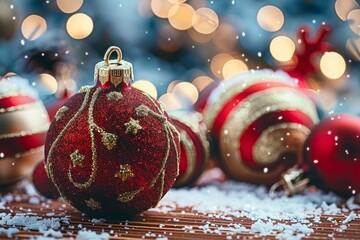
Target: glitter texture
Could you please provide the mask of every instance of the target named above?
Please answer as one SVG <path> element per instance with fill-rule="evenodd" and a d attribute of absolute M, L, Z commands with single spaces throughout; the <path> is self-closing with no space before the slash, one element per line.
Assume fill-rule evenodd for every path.
<path fill-rule="evenodd" d="M 86 87 L 79 93 L 75 95 L 65 104 L 69 109 L 66 114 L 58 121 L 53 121 L 48 133 L 45 151 L 47 172 L 62 196 L 75 207 L 87 214 L 98 217 L 115 218 L 121 218 L 141 212 L 156 204 L 173 184 L 177 174 L 179 155 L 179 135 L 166 113 L 162 111 L 157 101 L 136 89 L 124 85 L 115 90 L 113 86 L 107 89 Z M 73 167 L 72 162 L 69 155 L 77 150 L 85 156 L 82 162 L 84 167 Z M 138 122 L 142 129 L 135 134 L 131 133 L 127 134 L 125 124 L 132 119 Z M 124 182 L 125 175 L 114 177 L 119 171 L 119 165 L 126 166 L 131 166 L 131 173 Z M 102 208 L 92 209 L 84 202 L 92 198 L 100 203 Z M 120 92 L 123 97 L 117 101 L 108 101 L 109 92 L 114 95 L 114 91 Z M 148 110 L 148 114 L 139 118 L 137 108 L 142 105 Z"/>

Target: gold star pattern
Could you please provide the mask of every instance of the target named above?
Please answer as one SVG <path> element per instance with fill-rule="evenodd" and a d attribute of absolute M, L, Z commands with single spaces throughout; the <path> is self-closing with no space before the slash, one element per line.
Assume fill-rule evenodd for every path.
<path fill-rule="evenodd" d="M 85 85 L 86 86 L 82 86 L 79 90 L 79 93 L 82 93 L 90 91 L 93 86 Z"/>
<path fill-rule="evenodd" d="M 133 177 L 134 177 L 134 175 L 131 169 L 131 165 L 127 164 L 123 165 L 120 165 L 120 169 L 119 172 L 116 173 L 115 176 L 116 177 L 120 178 L 122 181 L 126 181 L 128 178 Z"/>
<path fill-rule="evenodd" d="M 130 121 L 124 124 L 126 128 L 125 134 L 126 132 L 126 134 L 131 133 L 135 135 L 139 132 L 140 129 L 142 129 L 141 125 L 139 124 L 139 120 L 136 120 L 132 118 L 130 118 Z"/>
<path fill-rule="evenodd" d="M 121 99 L 123 96 L 120 92 L 112 91 L 114 92 L 111 92 L 106 95 L 108 100 L 112 101 L 116 101 Z"/>
<path fill-rule="evenodd" d="M 85 158 L 85 156 L 80 153 L 79 150 L 77 150 L 71 154 L 70 155 L 71 160 L 73 164 L 73 167 L 79 166 L 83 167 L 83 161 Z"/>
<path fill-rule="evenodd" d="M 66 111 L 68 111 L 69 108 L 65 106 L 62 107 L 57 111 L 55 116 L 54 117 L 56 121 L 57 121 L 63 117 L 65 115 Z"/>
<path fill-rule="evenodd" d="M 89 198 L 91 199 L 85 200 L 86 205 L 93 210 L 97 210 L 102 208 L 101 203 L 97 201 L 96 202 L 93 198 Z"/>
<path fill-rule="evenodd" d="M 108 150 L 112 150 L 116 145 L 117 139 L 118 138 L 115 134 L 109 133 L 105 133 L 103 134 L 102 135 L 102 142 L 106 147 Z"/>
<path fill-rule="evenodd" d="M 142 188 L 134 191 L 128 192 L 126 192 L 118 195 L 118 196 L 117 200 L 121 202 L 127 202 L 132 201 L 136 194 L 138 194 L 142 189 Z"/>
<path fill-rule="evenodd" d="M 135 111 L 137 115 L 141 117 L 145 117 L 148 116 L 149 110 L 150 109 L 146 106 L 142 104 L 136 108 Z"/>

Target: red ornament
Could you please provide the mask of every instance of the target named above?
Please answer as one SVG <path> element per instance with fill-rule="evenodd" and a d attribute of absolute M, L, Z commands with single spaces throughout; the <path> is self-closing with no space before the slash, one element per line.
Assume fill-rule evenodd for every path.
<path fill-rule="evenodd" d="M 39 162 L 41 163 L 38 163 L 34 170 L 32 179 L 35 187 L 39 193 L 48 198 L 55 199 L 59 198 L 60 196 L 55 186 L 52 182 L 48 177 L 45 170 L 45 166 L 43 161 Z"/>
<path fill-rule="evenodd" d="M 202 174 L 208 165 L 210 152 L 210 145 L 207 139 L 207 131 L 206 127 L 202 122 L 202 115 L 197 112 L 190 112 L 174 111 L 169 113 L 170 117 L 172 120 L 175 126 L 180 133 L 180 147 L 181 149 L 180 154 L 179 175 L 174 185 L 174 186 L 178 187 L 187 186 L 194 184 Z"/>
<path fill-rule="evenodd" d="M 61 107 L 55 116 L 47 135 L 46 144 L 46 170 L 62 197 L 82 212 L 95 217 L 120 218 L 139 213 L 155 205 L 172 186 L 178 174 L 179 148 L 179 134 L 158 102 L 146 93 L 131 87 L 129 83 L 133 77 L 131 63 L 121 60 L 121 50 L 116 47 L 110 47 L 106 53 L 103 62 L 98 63 L 95 67 L 96 86 L 88 86 L 84 87 Z M 109 60 L 110 54 L 115 51 L 118 55 L 118 60 Z"/>
<path fill-rule="evenodd" d="M 316 126 L 312 130 L 304 146 L 304 163 L 299 167 L 289 170 L 283 177 L 282 183 L 287 191 L 291 194 L 303 191 L 308 185 L 313 184 L 322 189 L 328 191 L 332 191 L 343 196 L 357 195 L 360 191 L 360 181 L 359 177 L 360 171 L 360 118 L 355 116 L 342 114 L 342 115 L 333 116 L 323 120 Z"/>
<path fill-rule="evenodd" d="M 194 110 L 202 113 L 204 109 L 207 104 L 208 99 L 213 90 L 217 88 L 221 83 L 223 81 L 215 81 L 207 86 L 200 92 L 198 100 L 195 102 L 194 106 Z"/>
<path fill-rule="evenodd" d="M 326 41 L 331 32 L 331 27 L 326 24 L 320 26 L 316 33 L 314 37 L 310 38 L 310 34 L 311 30 L 308 26 L 303 26 L 299 28 L 297 35 L 298 35 L 297 39 L 299 46 L 296 50 L 294 57 L 295 65 L 290 68 L 292 69 L 284 69 L 288 74 L 294 78 L 298 79 L 298 84 L 302 87 L 307 87 L 307 83 L 306 78 L 318 72 L 319 68 L 316 59 L 322 54 L 333 49 L 331 44 Z"/>
<path fill-rule="evenodd" d="M 210 130 L 218 148 L 220 164 L 225 172 L 231 177 L 235 179 L 254 183 L 271 184 L 280 179 L 282 172 L 294 165 L 300 160 L 301 150 L 313 124 L 318 121 L 316 110 L 314 105 L 310 99 L 302 93 L 293 80 L 285 73 L 268 70 L 261 70 L 238 75 L 226 81 L 213 91 L 204 110 L 204 121 Z"/>
<path fill-rule="evenodd" d="M 8 184 L 21 179 L 31 174 L 36 164 L 43 158 L 46 133 L 49 125 L 49 119 L 45 108 L 42 102 L 38 99 L 35 91 L 31 88 L 26 80 L 15 75 L 10 77 L 6 77 L 0 80 L 0 184 Z"/>

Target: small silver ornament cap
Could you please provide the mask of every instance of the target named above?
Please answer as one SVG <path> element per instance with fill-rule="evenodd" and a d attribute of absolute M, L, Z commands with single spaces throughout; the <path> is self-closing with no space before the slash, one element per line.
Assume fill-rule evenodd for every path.
<path fill-rule="evenodd" d="M 122 59 L 122 52 L 120 48 L 115 46 L 109 47 L 104 56 L 103 60 L 95 65 L 94 78 L 95 82 L 100 82 L 102 86 L 108 82 L 112 83 L 116 88 L 119 84 L 123 82 L 129 85 L 134 78 L 133 69 L 132 64 Z M 117 53 L 117 59 L 110 60 L 110 58 L 113 53 Z"/>
<path fill-rule="evenodd" d="M 282 179 L 274 184 L 271 187 L 269 192 L 270 196 L 277 196 L 276 191 L 280 189 L 282 189 L 285 191 L 283 195 L 290 196 L 304 191 L 308 188 L 310 181 L 306 173 L 303 169 L 298 166 L 294 166 L 282 174 Z"/>

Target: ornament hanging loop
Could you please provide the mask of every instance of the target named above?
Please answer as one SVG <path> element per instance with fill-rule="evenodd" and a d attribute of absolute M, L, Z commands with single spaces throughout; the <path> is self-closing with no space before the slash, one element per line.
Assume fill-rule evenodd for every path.
<path fill-rule="evenodd" d="M 112 47 L 109 47 L 107 51 L 105 53 L 103 58 L 106 65 L 109 66 L 110 64 L 110 59 L 111 55 L 115 52 L 117 53 L 117 57 L 116 62 L 117 64 L 121 64 L 122 58 L 122 52 L 120 48 L 115 46 L 110 46 Z"/>
<path fill-rule="evenodd" d="M 131 63 L 126 61 L 122 59 L 122 52 L 120 48 L 115 46 L 110 46 L 104 55 L 103 60 L 95 65 L 94 76 L 94 81 L 100 83 L 101 88 L 106 88 L 112 85 L 116 87 L 122 83 L 129 85 L 132 80 L 134 79 L 133 68 Z M 110 60 L 110 58 L 113 53 L 117 53 L 117 59 Z"/>

